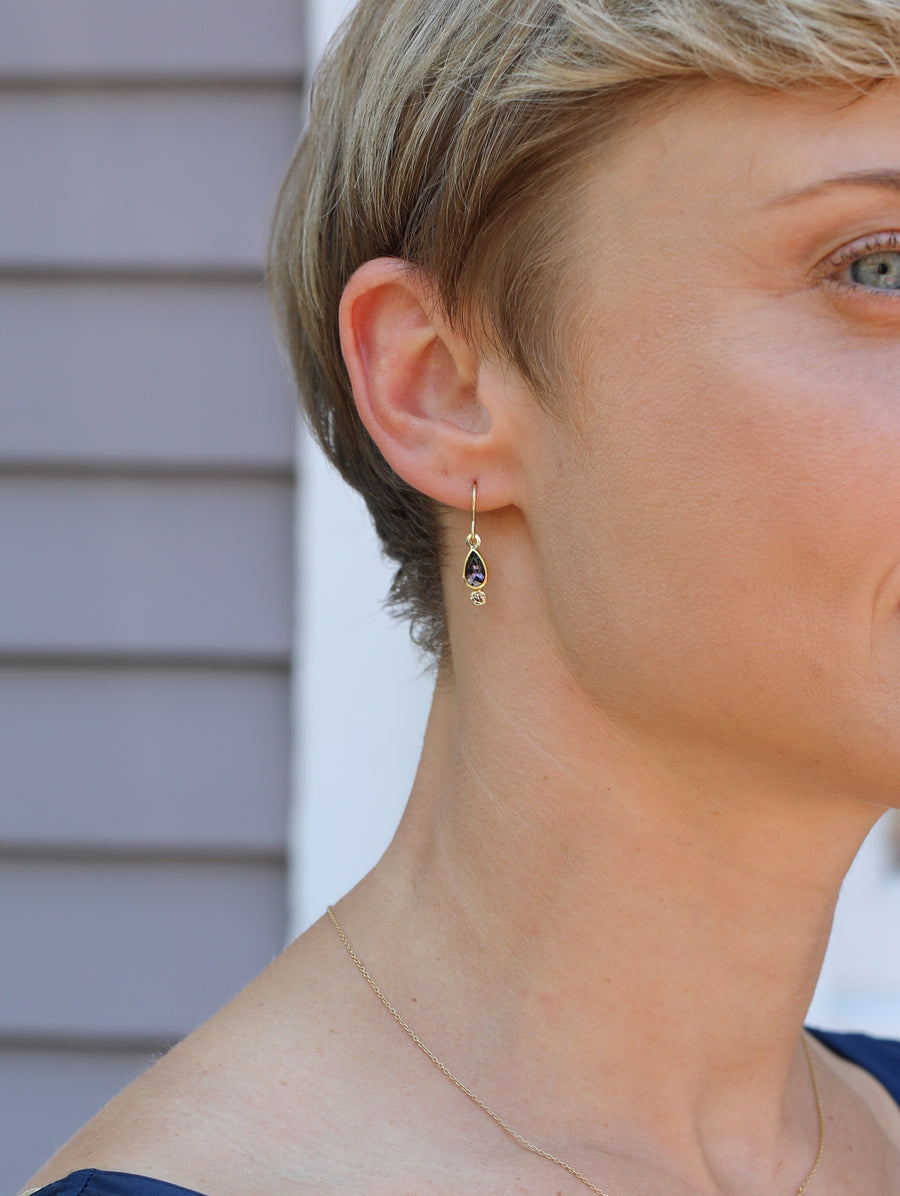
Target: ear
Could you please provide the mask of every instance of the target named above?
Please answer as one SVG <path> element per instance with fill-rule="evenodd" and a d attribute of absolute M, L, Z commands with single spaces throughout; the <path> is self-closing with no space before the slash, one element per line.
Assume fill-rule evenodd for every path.
<path fill-rule="evenodd" d="M 447 506 L 465 509 L 471 503 L 472 483 L 477 480 L 479 510 L 489 510 L 515 503 L 516 438 L 510 400 L 511 373 L 493 365 L 446 322 L 428 280 L 407 263 L 392 257 L 365 262 L 352 276 L 344 292 L 340 308 L 341 344 L 360 418 L 391 467 L 412 486 Z"/>

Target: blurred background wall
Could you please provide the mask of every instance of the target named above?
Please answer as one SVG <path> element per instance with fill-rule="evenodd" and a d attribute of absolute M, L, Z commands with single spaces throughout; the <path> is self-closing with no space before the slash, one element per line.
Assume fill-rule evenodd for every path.
<path fill-rule="evenodd" d="M 51 1151 L 153 1057 L 209 1015 L 375 862 L 397 822 L 413 773 L 431 687 L 405 636 L 379 609 L 389 580 L 360 502 L 340 484 L 296 428 L 291 397 L 274 346 L 262 285 L 263 246 L 274 193 L 302 120 L 303 81 L 348 4 L 343 0 L 9 0 L 0 9 L 0 886 L 0 1188 L 12 1193 Z M 887 823 L 871 839 L 847 884 L 812 1021 L 900 1035 L 900 872 L 896 837 Z"/>
<path fill-rule="evenodd" d="M 271 959 L 285 938 L 295 478 L 295 412 L 271 336 L 261 276 L 271 199 L 300 126 L 305 47 L 300 0 L 24 0 L 0 6 L 0 898 L 0 1185 L 12 1192 L 50 1151 L 157 1052 L 193 1028 Z"/>

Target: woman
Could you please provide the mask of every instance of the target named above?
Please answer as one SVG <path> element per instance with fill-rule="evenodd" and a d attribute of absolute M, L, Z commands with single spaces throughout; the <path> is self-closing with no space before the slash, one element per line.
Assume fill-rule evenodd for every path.
<path fill-rule="evenodd" d="M 397 572 L 392 598 L 438 663 L 434 703 L 415 785 L 399 833 L 377 868 L 237 999 L 110 1104 L 31 1181 L 49 1194 L 441 1194 L 557 1193 L 890 1195 L 900 1192 L 900 1045 L 803 1031 L 841 880 L 869 828 L 900 792 L 900 5 L 888 0 L 365 0 L 332 53 L 316 90 L 310 131 L 284 186 L 272 258 L 276 302 L 312 426 L 346 478 L 364 493 Z"/>

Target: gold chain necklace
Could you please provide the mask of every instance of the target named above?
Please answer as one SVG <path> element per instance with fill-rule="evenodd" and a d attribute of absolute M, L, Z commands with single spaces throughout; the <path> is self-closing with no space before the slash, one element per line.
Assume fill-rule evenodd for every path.
<path fill-rule="evenodd" d="M 511 1126 L 485 1102 L 469 1089 L 432 1051 L 407 1023 L 378 985 L 354 949 L 337 919 L 332 907 L 328 905 L 327 914 L 354 964 L 385 1008 L 413 1042 L 419 1047 L 437 1069 L 517 1143 L 530 1152 L 558 1166 L 598 1196 L 609 1196 L 573 1166 L 528 1140 Z M 813 1059 L 805 1037 L 802 1037 L 817 1110 L 819 1138 L 817 1151 L 812 1167 L 795 1195 L 802 1196 L 819 1167 L 824 1151 L 825 1123 Z"/>

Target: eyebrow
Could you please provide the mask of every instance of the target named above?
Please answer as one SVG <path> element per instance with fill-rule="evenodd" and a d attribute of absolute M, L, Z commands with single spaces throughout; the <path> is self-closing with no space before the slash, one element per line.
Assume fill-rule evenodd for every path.
<path fill-rule="evenodd" d="M 788 204 L 798 200 L 814 197 L 831 189 L 843 186 L 877 188 L 900 191 L 900 170 L 872 170 L 851 173 L 819 181 L 801 189 L 776 196 L 767 206 L 774 206 Z"/>

